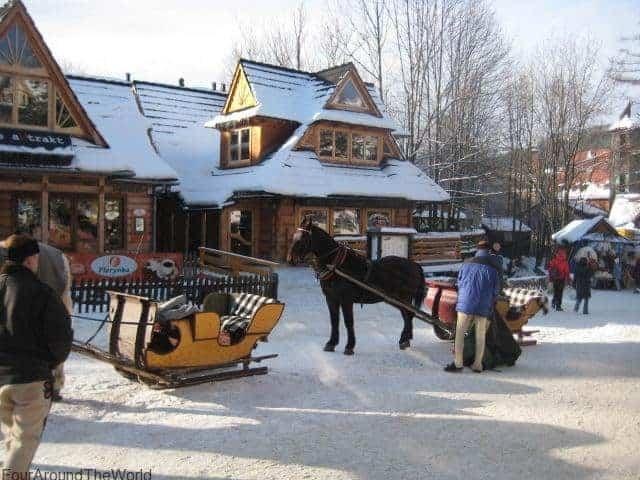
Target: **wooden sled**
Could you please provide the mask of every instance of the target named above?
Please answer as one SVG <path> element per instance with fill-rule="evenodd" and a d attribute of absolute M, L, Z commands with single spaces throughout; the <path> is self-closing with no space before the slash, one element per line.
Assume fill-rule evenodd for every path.
<path fill-rule="evenodd" d="M 136 379 L 155 388 L 169 388 L 267 373 L 267 367 L 250 368 L 251 363 L 277 357 L 272 355 L 254 357 L 250 356 L 260 340 L 266 338 L 278 322 L 284 310 L 284 304 L 271 299 L 257 308 L 247 320 L 246 332 L 237 343 L 231 344 L 229 337 L 221 327 L 224 316 L 214 312 L 195 313 L 189 317 L 162 323 L 170 331 L 175 343 L 169 351 L 154 351 L 154 327 L 158 325 L 158 303 L 148 298 L 117 292 L 110 292 L 109 314 L 111 327 L 109 335 L 109 351 L 105 352 L 93 346 L 74 344 L 74 350 L 113 364 L 118 371 L 128 378 Z M 228 294 L 238 296 L 247 294 Z"/>

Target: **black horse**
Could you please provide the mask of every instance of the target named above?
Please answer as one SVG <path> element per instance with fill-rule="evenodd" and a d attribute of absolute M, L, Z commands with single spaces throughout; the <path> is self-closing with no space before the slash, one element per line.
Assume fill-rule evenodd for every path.
<path fill-rule="evenodd" d="M 331 271 L 327 266 L 331 265 L 393 298 L 414 306 L 419 310 L 426 293 L 425 278 L 422 269 L 417 263 L 401 257 L 389 256 L 372 262 L 348 247 L 337 243 L 327 232 L 312 224 L 312 218 L 305 218 L 294 235 L 288 258 L 289 264 L 296 264 L 303 261 L 311 265 L 317 273 L 329 309 L 331 324 L 331 337 L 324 347 L 324 351 L 334 351 L 339 341 L 339 312 L 341 307 L 348 336 L 344 354 L 353 355 L 356 342 L 354 328 L 353 303 L 368 304 L 382 302 L 383 298 L 359 287 Z M 413 314 L 400 308 L 404 323 L 399 342 L 400 349 L 407 349 L 413 336 Z"/>

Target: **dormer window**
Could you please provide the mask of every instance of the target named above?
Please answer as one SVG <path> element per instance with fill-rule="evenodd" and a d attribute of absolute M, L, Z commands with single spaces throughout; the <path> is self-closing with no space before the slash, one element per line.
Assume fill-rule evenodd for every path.
<path fill-rule="evenodd" d="M 342 105 L 346 107 L 354 107 L 358 109 L 366 109 L 367 107 L 362 97 L 358 91 L 353 83 L 353 81 L 349 79 L 338 93 L 334 103 Z"/>
<path fill-rule="evenodd" d="M 319 157 L 327 161 L 338 163 L 367 164 L 377 164 L 379 161 L 379 147 L 380 137 L 376 135 L 367 134 L 336 129 L 320 129 L 319 138 L 318 153 Z"/>
<path fill-rule="evenodd" d="M 250 128 L 244 128 L 231 131 L 229 147 L 229 159 L 230 163 L 249 162 L 250 160 Z"/>

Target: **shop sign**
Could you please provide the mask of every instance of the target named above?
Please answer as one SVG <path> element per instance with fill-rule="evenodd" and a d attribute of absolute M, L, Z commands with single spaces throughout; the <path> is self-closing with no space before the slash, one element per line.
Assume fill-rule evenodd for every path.
<path fill-rule="evenodd" d="M 119 254 L 107 255 L 99 255 L 83 253 L 68 253 L 72 275 L 77 280 L 121 279 L 142 280 L 171 280 L 176 278 L 181 274 L 183 261 L 182 253 L 152 253 L 123 255 Z"/>
<path fill-rule="evenodd" d="M 108 255 L 99 257 L 91 262 L 91 269 L 97 276 L 110 278 L 125 277 L 134 274 L 138 268 L 137 262 L 131 258 L 123 255 Z"/>
<path fill-rule="evenodd" d="M 0 144 L 33 148 L 43 148 L 47 150 L 53 150 L 57 148 L 65 149 L 71 147 L 71 137 L 68 135 L 46 132 L 37 132 L 6 128 L 0 128 Z"/>

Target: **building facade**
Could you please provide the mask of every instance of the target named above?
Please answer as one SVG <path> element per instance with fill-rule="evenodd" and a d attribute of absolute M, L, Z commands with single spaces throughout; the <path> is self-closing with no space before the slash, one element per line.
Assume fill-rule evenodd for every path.
<path fill-rule="evenodd" d="M 154 190 L 160 185 L 169 185 L 177 181 L 177 175 L 155 151 L 148 135 L 148 122 L 138 109 L 130 84 L 126 82 L 64 76 L 24 6 L 19 0 L 4 6 L 0 11 L 0 237 L 17 231 L 30 233 L 39 239 L 69 252 L 93 253 L 137 251 L 148 252 L 154 249 Z"/>

